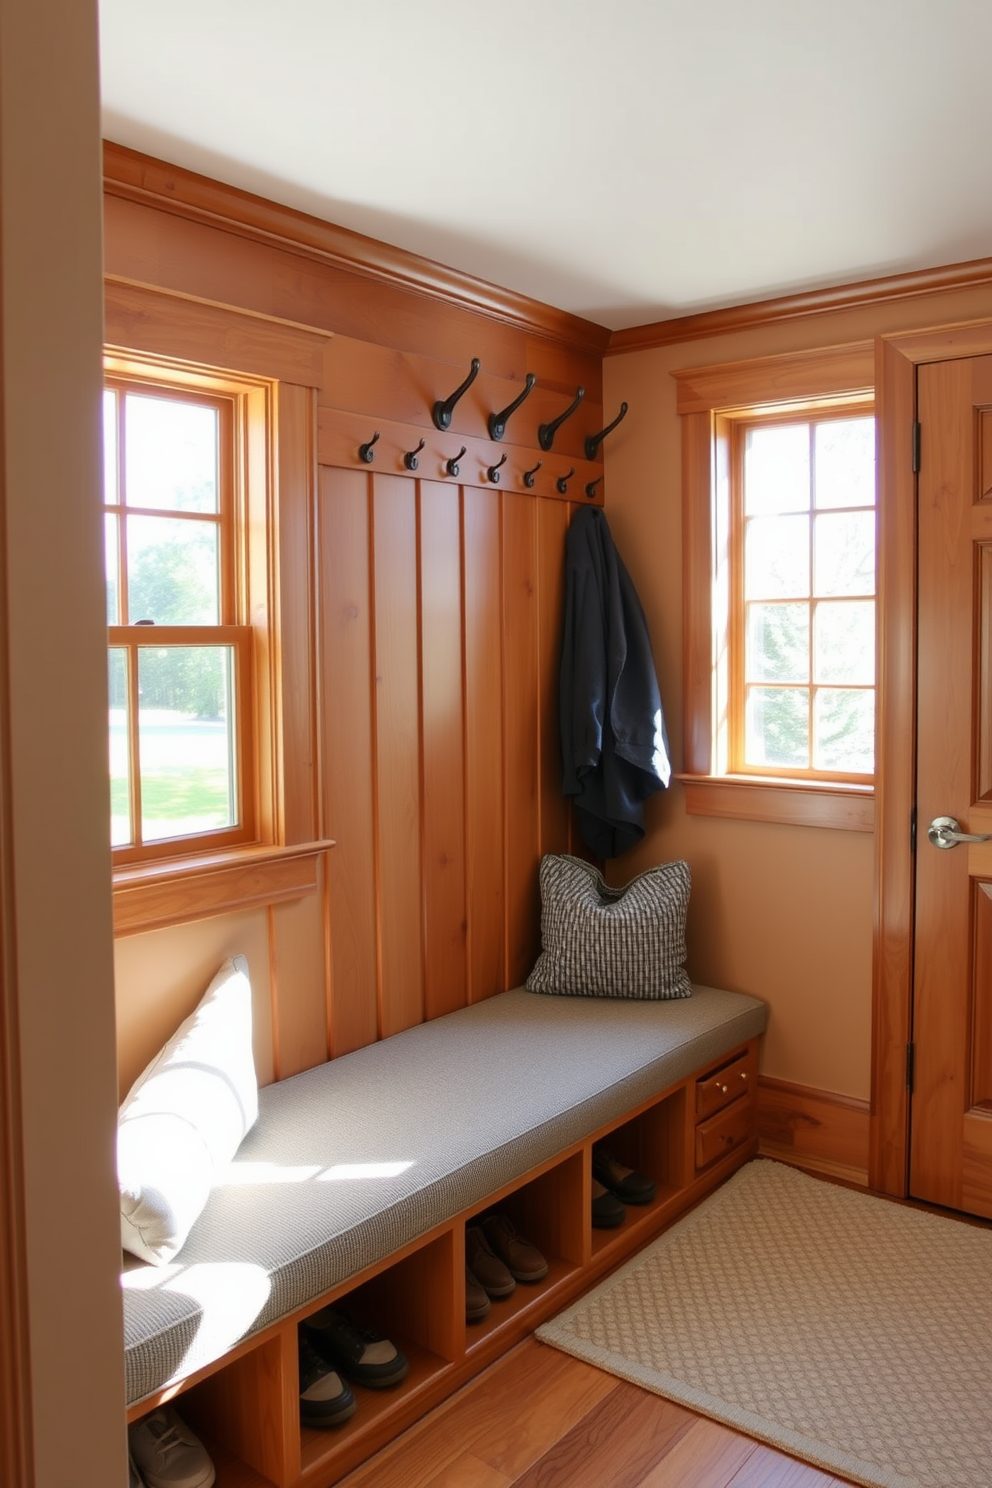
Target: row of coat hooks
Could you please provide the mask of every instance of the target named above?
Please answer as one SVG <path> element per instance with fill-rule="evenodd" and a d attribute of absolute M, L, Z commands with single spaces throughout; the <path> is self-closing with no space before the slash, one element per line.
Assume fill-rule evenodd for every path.
<path fill-rule="evenodd" d="M 420 453 L 425 448 L 426 440 L 422 437 L 414 449 L 405 452 L 403 456 L 404 467 L 412 473 L 418 470 Z M 358 457 L 365 463 L 371 464 L 375 457 L 374 447 L 381 436 L 381 431 L 376 430 L 369 441 L 359 446 Z M 444 468 L 448 476 L 457 477 L 460 472 L 460 462 L 467 452 L 467 447 L 463 445 L 455 454 L 447 458 Z M 487 479 L 494 484 L 500 483 L 500 473 L 509 456 L 505 451 L 498 462 L 489 466 L 486 471 Z M 531 469 L 522 472 L 521 479 L 524 486 L 530 490 L 534 487 L 537 475 L 543 466 L 543 461 L 539 460 Z M 574 465 L 568 472 L 557 477 L 555 484 L 559 494 L 567 496 L 569 483 L 576 473 Z M 603 479 L 599 476 L 585 485 L 585 495 L 592 500 L 595 496 L 597 488 Z M 622 411 L 626 411 L 625 403 Z"/>
<path fill-rule="evenodd" d="M 474 382 L 481 368 L 480 358 L 473 358 L 467 378 L 445 399 L 435 401 L 431 412 L 435 427 L 443 432 L 450 428 L 455 407 Z M 504 438 L 508 421 L 524 402 L 538 381 L 535 374 L 527 372 L 523 391 L 506 408 L 489 414 L 487 425 L 490 438 L 498 443 Z M 578 385 L 574 400 L 555 420 L 540 425 L 537 432 L 540 448 L 546 452 L 551 452 L 558 429 L 575 413 L 584 397 L 584 387 Z M 628 410 L 628 404 L 624 401 L 616 418 L 597 433 L 587 436 L 584 445 L 586 460 L 595 460 L 602 441 L 620 424 Z M 361 447 L 361 451 L 370 451 L 375 439 Z M 361 457 L 369 464 L 373 457 L 370 453 L 362 453 Z M 410 453 L 415 456 L 424 445 L 423 440 L 417 450 Z"/>
<path fill-rule="evenodd" d="M 467 378 L 444 400 L 438 400 L 433 405 L 432 416 L 436 428 L 445 432 L 450 426 L 454 408 L 478 376 L 481 366 L 480 358 L 473 358 Z M 508 420 L 524 402 L 538 381 L 534 373 L 526 373 L 524 390 L 503 410 L 490 413 L 487 421 L 490 438 L 498 442 L 504 438 Z M 541 449 L 547 452 L 552 449 L 557 430 L 578 408 L 584 397 L 584 388 L 579 386 L 573 401 L 557 419 L 539 426 L 538 439 Z M 595 460 L 601 442 L 616 428 L 628 411 L 628 405 L 624 402 L 617 417 L 601 431 L 586 438 L 584 447 L 586 460 Z"/>

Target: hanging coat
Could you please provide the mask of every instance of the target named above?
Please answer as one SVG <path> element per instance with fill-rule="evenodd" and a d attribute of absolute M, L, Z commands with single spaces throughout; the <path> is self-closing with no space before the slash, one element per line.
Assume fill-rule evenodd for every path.
<path fill-rule="evenodd" d="M 565 608 L 560 680 L 560 719 L 563 759 L 563 794 L 573 799 L 584 842 L 599 859 L 612 858 L 636 845 L 645 836 L 643 801 L 669 784 L 671 768 L 661 701 L 645 616 L 632 582 L 616 550 L 605 515 L 599 508 L 579 508 L 566 535 Z"/>

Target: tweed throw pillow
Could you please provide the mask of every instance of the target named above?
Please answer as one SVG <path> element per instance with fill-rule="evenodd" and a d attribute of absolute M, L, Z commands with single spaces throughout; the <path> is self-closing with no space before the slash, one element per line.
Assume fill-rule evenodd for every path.
<path fill-rule="evenodd" d="M 669 862 L 646 870 L 622 887 L 609 887 L 597 869 L 585 861 L 566 855 L 545 855 L 540 866 L 542 950 L 526 984 L 531 991 L 551 994 L 653 1000 L 691 996 L 691 984 L 685 968 L 685 924 L 690 888 L 690 869 L 684 861 Z"/>

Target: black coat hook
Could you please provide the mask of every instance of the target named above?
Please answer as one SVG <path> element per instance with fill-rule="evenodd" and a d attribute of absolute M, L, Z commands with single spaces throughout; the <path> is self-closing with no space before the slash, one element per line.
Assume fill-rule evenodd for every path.
<path fill-rule="evenodd" d="M 575 467 L 572 467 L 567 474 L 559 477 L 556 482 L 556 487 L 559 494 L 566 495 L 568 482 L 575 474 Z"/>
<path fill-rule="evenodd" d="M 374 459 L 374 454 L 373 447 L 380 438 L 380 431 L 376 430 L 371 440 L 359 446 L 358 455 L 361 460 L 366 463 L 372 463 Z"/>
<path fill-rule="evenodd" d="M 440 430 L 446 430 L 450 427 L 453 411 L 458 401 L 472 384 L 479 373 L 481 363 L 478 358 L 472 358 L 470 372 L 466 378 L 446 400 L 435 402 L 433 406 L 433 420 L 436 427 Z"/>
<path fill-rule="evenodd" d="M 458 476 L 460 468 L 458 463 L 466 452 L 466 447 L 462 446 L 458 453 L 446 461 L 446 470 L 449 475 L 454 476 Z"/>
<path fill-rule="evenodd" d="M 588 436 L 585 441 L 585 456 L 590 461 L 595 459 L 600 445 L 607 435 L 618 426 L 625 416 L 628 410 L 628 404 L 624 401 L 616 418 L 597 434 Z"/>
<path fill-rule="evenodd" d="M 491 440 L 498 441 L 503 439 L 508 419 L 521 405 L 526 399 L 536 382 L 536 374 L 527 373 L 526 378 L 526 384 L 524 389 L 515 400 L 500 412 L 494 412 L 489 415 L 488 428 Z"/>
<path fill-rule="evenodd" d="M 536 475 L 543 465 L 543 461 L 538 461 L 536 465 L 530 470 L 523 473 L 522 479 L 525 487 L 530 488 L 534 487 Z"/>
<path fill-rule="evenodd" d="M 411 471 L 417 471 L 419 463 L 418 456 L 420 452 L 425 446 L 426 440 L 422 437 L 414 450 L 406 452 L 403 458 L 405 467 Z"/>
<path fill-rule="evenodd" d="M 603 478 L 601 475 L 594 480 L 586 484 L 585 489 L 585 495 L 590 499 L 594 499 L 596 494 L 596 488 Z"/>
<path fill-rule="evenodd" d="M 494 465 L 488 467 L 487 474 L 489 481 L 493 483 L 499 483 L 500 477 L 500 469 L 507 460 L 508 456 L 505 451 L 500 460 Z"/>
<path fill-rule="evenodd" d="M 547 452 L 552 449 L 555 436 L 558 429 L 577 409 L 584 396 L 584 387 L 579 386 L 574 401 L 557 419 L 549 423 L 543 424 L 539 427 L 538 436 L 540 447 Z"/>

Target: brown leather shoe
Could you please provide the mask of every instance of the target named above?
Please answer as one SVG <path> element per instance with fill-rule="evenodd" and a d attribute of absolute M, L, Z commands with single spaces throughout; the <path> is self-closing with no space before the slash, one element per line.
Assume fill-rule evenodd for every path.
<path fill-rule="evenodd" d="M 515 1281 L 509 1270 L 493 1251 L 482 1229 L 478 1226 L 467 1226 L 465 1234 L 466 1264 L 489 1297 L 499 1299 L 510 1295 L 515 1289 Z"/>
<path fill-rule="evenodd" d="M 486 1216 L 482 1223 L 486 1238 L 498 1257 L 504 1262 L 512 1277 L 521 1282 L 530 1283 L 538 1282 L 548 1274 L 549 1266 L 545 1258 L 535 1246 L 521 1237 L 509 1217 L 501 1213 Z"/>
<path fill-rule="evenodd" d="M 482 1320 L 487 1316 L 491 1309 L 491 1303 L 488 1295 L 469 1267 L 465 1267 L 466 1307 L 466 1321 L 470 1323 Z"/>

